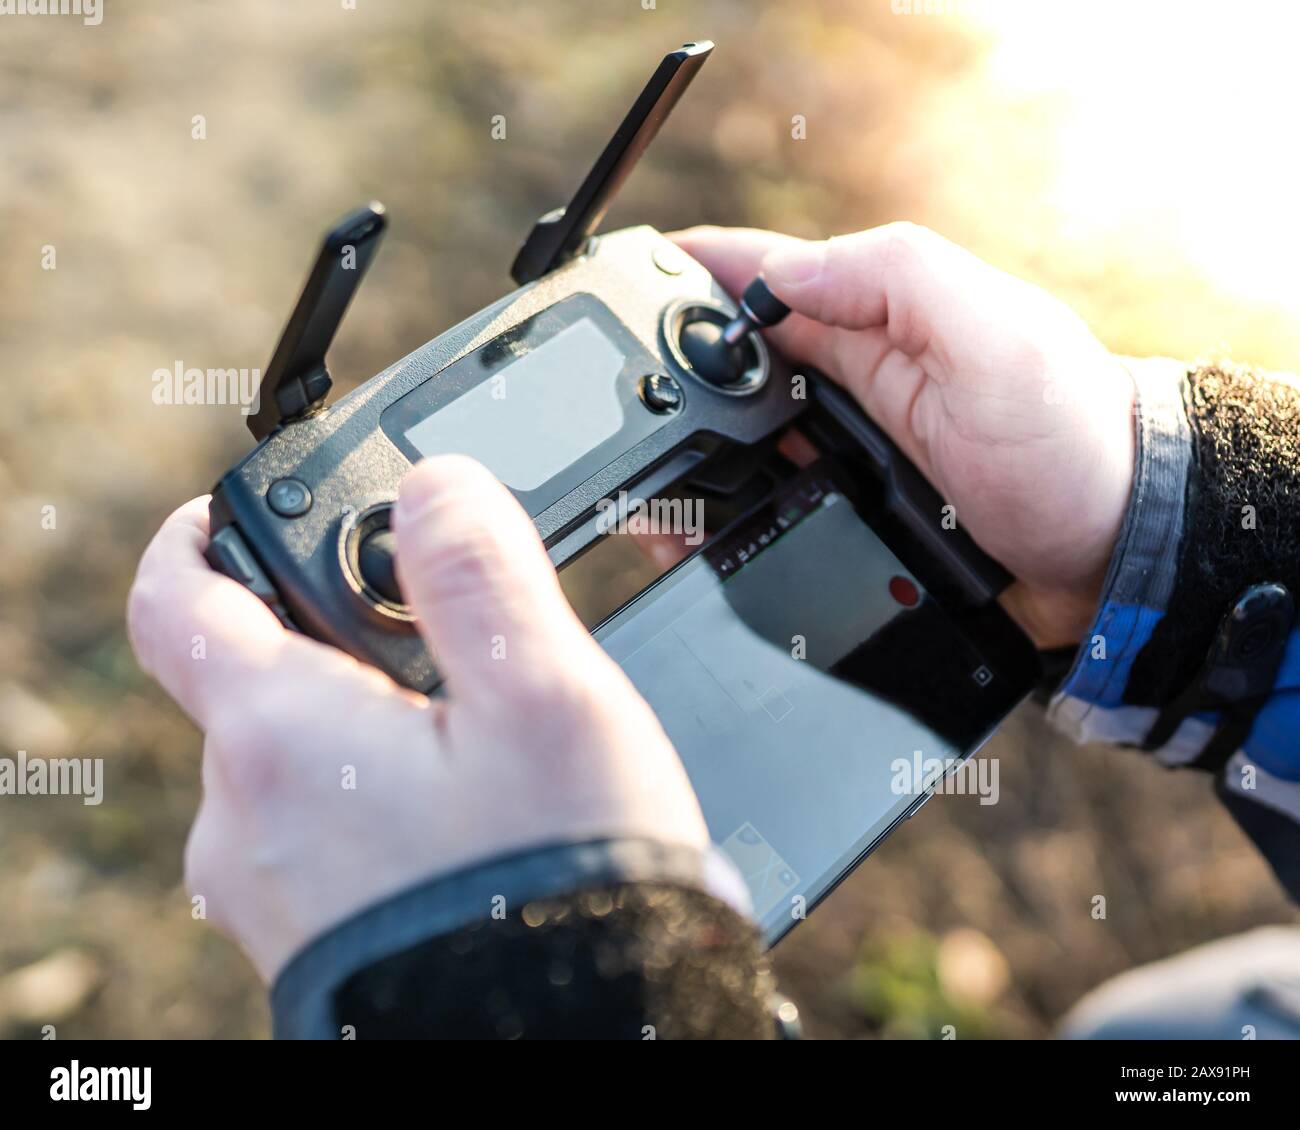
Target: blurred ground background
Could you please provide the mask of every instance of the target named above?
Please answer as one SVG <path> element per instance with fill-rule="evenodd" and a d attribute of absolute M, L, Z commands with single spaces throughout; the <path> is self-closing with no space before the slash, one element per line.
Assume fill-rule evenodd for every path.
<path fill-rule="evenodd" d="M 1292 30 L 1282 5 L 991 3 L 970 5 L 874 0 L 588 2 L 337 0 L 107 0 L 99 28 L 70 17 L 0 17 L 0 360 L 5 392 L 0 441 L 0 755 L 105 757 L 106 802 L 0 796 L 0 1035 L 31 1036 L 52 1022 L 61 1036 L 265 1036 L 263 995 L 239 953 L 191 916 L 180 880 L 181 847 L 197 800 L 198 735 L 133 666 L 121 614 L 136 557 L 163 515 L 210 484 L 249 441 L 237 409 L 155 406 L 150 375 L 159 367 L 263 367 L 325 225 L 369 196 L 390 206 L 391 234 L 331 356 L 345 390 L 505 291 L 511 256 L 535 215 L 565 200 L 661 52 L 689 39 L 712 37 L 720 46 L 608 222 L 757 224 L 813 236 L 906 217 L 929 225 L 1070 300 L 1115 349 L 1186 356 L 1217 351 L 1283 369 L 1300 364 L 1300 217 L 1294 203 Z M 986 751 L 1001 758 L 1001 803 L 943 796 L 900 832 L 777 951 L 777 967 L 815 1036 L 931 1036 L 956 1017 L 960 1036 L 1043 1036 L 1073 1000 L 1111 974 L 1255 924 L 1297 920 L 1265 867 L 1197 778 L 1164 773 L 1132 753 L 1065 746 L 1026 707 Z M 1095 894 L 1108 896 L 1107 921 L 1089 916 Z M 794 114 L 806 116 L 807 140 L 790 138 Z M 495 114 L 506 115 L 507 139 L 490 136 Z M 196 114 L 206 116 L 207 140 L 191 138 Z M 42 530 L 42 508 L 52 504 L 58 528 Z"/>

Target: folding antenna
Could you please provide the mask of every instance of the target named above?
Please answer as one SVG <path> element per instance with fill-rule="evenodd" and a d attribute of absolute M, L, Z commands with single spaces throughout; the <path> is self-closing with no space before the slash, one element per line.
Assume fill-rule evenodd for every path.
<path fill-rule="evenodd" d="M 614 197 L 714 47 L 710 41 L 686 44 L 680 49 L 666 55 L 568 205 L 543 215 L 530 231 L 511 268 L 512 278 L 521 285 L 535 280 L 579 255 L 600 223 Z"/>
<path fill-rule="evenodd" d="M 373 202 L 347 216 L 327 234 L 301 294 L 261 382 L 258 410 L 247 418 L 250 431 L 259 442 L 283 424 L 306 415 L 323 403 L 333 383 L 324 358 L 345 312 L 369 266 L 387 223 L 383 204 Z"/>

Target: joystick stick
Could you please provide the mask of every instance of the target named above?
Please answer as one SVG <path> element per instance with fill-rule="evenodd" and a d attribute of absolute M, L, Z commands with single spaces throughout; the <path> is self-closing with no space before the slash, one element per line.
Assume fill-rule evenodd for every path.
<path fill-rule="evenodd" d="M 777 325 L 791 310 L 771 292 L 762 276 L 758 276 L 748 286 L 742 296 L 738 314 L 724 325 L 715 317 L 703 316 L 687 322 L 681 328 L 679 342 L 681 350 L 694 372 L 712 384 L 720 387 L 735 386 L 754 365 L 754 349 L 748 342 L 749 335 L 758 329 Z"/>
<path fill-rule="evenodd" d="M 712 384 L 723 387 L 734 384 L 753 362 L 747 360 L 743 342 L 729 343 L 724 340 L 724 326 L 709 318 L 702 317 L 683 325 L 679 339 L 681 348 L 693 371 Z"/>

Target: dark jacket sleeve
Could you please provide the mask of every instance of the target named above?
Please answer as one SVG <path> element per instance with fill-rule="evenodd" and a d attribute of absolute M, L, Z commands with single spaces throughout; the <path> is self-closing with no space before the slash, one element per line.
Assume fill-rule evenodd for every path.
<path fill-rule="evenodd" d="M 1097 617 L 1051 705 L 1052 720 L 1081 740 L 1101 740 L 1142 747 L 1168 767 L 1194 767 L 1214 775 L 1216 791 L 1244 830 L 1253 838 L 1293 897 L 1300 899 L 1300 648 L 1293 603 L 1300 595 L 1300 381 L 1218 362 L 1188 366 L 1158 358 L 1130 363 L 1138 391 L 1136 468 L 1131 504 L 1110 567 Z"/>
<path fill-rule="evenodd" d="M 434 879 L 358 914 L 316 941 L 289 963 L 272 989 L 273 1026 L 277 1037 L 343 1039 L 428 1038 L 571 1038 L 604 1039 L 771 1038 L 775 1030 L 770 1008 L 773 987 L 756 926 L 726 897 L 729 880 L 718 857 L 643 841 L 603 841 L 539 849 Z"/>

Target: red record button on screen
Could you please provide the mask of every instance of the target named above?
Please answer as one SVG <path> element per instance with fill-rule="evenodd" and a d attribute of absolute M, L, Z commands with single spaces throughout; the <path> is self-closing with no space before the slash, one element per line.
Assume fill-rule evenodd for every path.
<path fill-rule="evenodd" d="M 917 586 L 913 581 L 906 577 L 896 575 L 891 578 L 888 585 L 890 594 L 895 601 L 907 608 L 912 608 L 919 602 L 920 596 Z"/>

